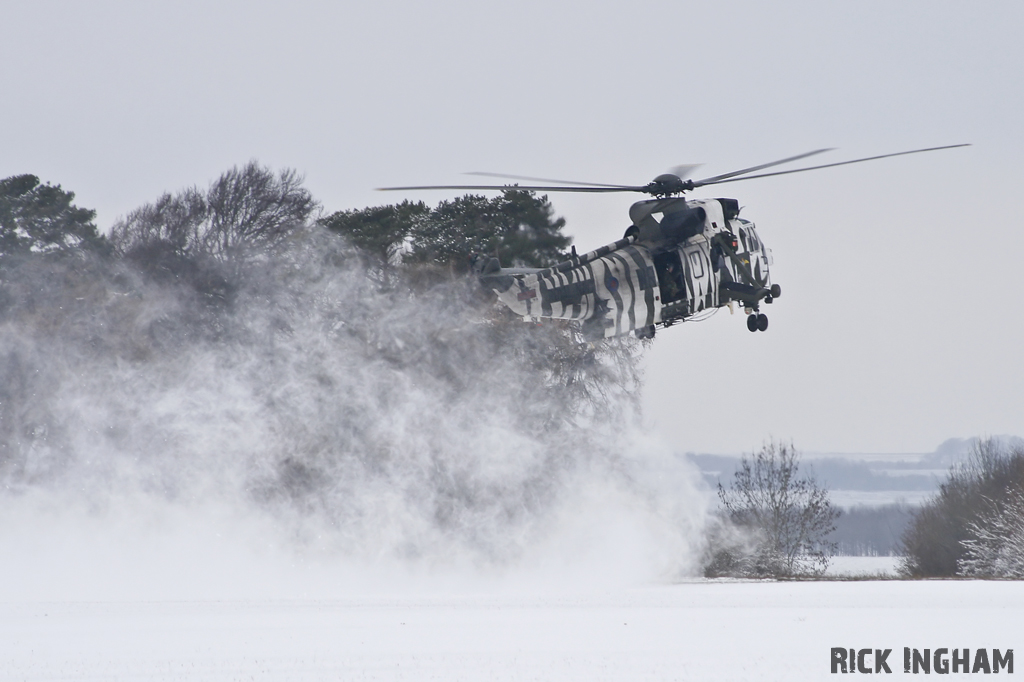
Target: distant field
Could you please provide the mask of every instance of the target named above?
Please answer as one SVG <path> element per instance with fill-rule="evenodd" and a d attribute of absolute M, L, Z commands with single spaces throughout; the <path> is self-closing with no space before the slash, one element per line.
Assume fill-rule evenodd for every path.
<path fill-rule="evenodd" d="M 848 490 L 830 490 L 830 500 L 837 506 L 844 508 L 854 507 L 859 505 L 863 506 L 876 507 L 892 504 L 903 504 L 913 506 L 918 506 L 935 494 L 930 491 L 870 491 Z"/>
<path fill-rule="evenodd" d="M 872 576 L 876 575 L 895 576 L 899 558 L 895 556 L 834 556 L 826 573 L 829 576 Z"/>

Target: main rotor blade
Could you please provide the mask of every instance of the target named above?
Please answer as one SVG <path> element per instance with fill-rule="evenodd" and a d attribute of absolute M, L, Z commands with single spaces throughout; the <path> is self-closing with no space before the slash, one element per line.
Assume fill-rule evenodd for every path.
<path fill-rule="evenodd" d="M 920 149 L 901 152 L 868 157 L 835 163 L 784 171 L 780 171 L 744 177 L 736 177 L 718 180 L 714 179 L 699 181 L 693 183 L 694 188 L 707 185 L 725 183 L 758 178 L 777 176 L 851 164 L 880 159 L 904 155 L 970 146 L 970 144 L 958 144 L 938 147 Z"/>
<path fill-rule="evenodd" d="M 835 148 L 824 148 L 779 160 L 732 172 L 695 181 L 693 185 L 698 186 L 720 182 L 733 177 L 794 161 L 825 152 L 833 150 Z"/>
<path fill-rule="evenodd" d="M 414 186 L 377 188 L 377 191 L 402 191 L 425 190 L 496 190 L 500 191 L 513 190 L 544 192 L 586 192 L 597 193 L 620 192 L 645 192 L 647 188 L 639 186 L 608 186 L 574 187 L 532 186 L 509 185 L 437 185 L 433 186 Z"/>
<path fill-rule="evenodd" d="M 553 183 L 569 185 L 576 185 L 625 189 L 631 187 L 619 184 L 601 183 L 586 182 L 580 181 L 572 181 L 524 176 L 503 174 L 487 172 L 467 172 L 466 175 L 471 175 L 520 180 L 535 182 Z"/>

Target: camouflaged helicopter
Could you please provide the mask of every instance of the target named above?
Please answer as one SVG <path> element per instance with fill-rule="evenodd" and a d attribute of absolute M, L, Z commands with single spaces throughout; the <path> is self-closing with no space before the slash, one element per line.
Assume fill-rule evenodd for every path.
<path fill-rule="evenodd" d="M 634 202 L 629 211 L 631 222 L 622 239 L 579 256 L 574 246 L 567 260 L 543 269 L 501 267 L 497 259 L 475 256 L 473 267 L 483 286 L 492 290 L 503 304 L 525 319 L 551 318 L 578 321 L 589 338 L 612 337 L 632 333 L 641 338 L 653 338 L 658 326 L 668 327 L 681 322 L 701 319 L 722 307 L 742 305 L 747 315 L 747 329 L 752 332 L 768 330 L 768 318 L 761 307 L 780 297 L 781 287 L 769 278 L 773 255 L 758 234 L 753 223 L 740 217 L 739 201 L 730 198 L 686 199 L 684 193 L 702 187 L 743 180 L 797 173 L 910 154 L 967 146 L 962 144 L 906 151 L 790 170 L 749 174 L 831 150 L 822 149 L 699 180 L 686 179 L 697 166 L 680 166 L 642 186 L 576 182 L 490 173 L 471 173 L 477 175 L 556 184 L 552 186 L 512 185 L 449 185 L 380 188 L 389 191 L 418 190 L 521 190 L 541 192 L 632 192 L 650 194 L 653 198 Z"/>

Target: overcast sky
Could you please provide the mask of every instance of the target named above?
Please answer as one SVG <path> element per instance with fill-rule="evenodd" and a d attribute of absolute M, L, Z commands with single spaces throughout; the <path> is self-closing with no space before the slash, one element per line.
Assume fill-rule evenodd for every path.
<path fill-rule="evenodd" d="M 749 334 L 742 313 L 659 331 L 647 360 L 646 418 L 677 450 L 730 453 L 752 450 L 768 437 L 791 439 L 805 451 L 926 452 L 949 437 L 1024 433 L 1024 311 L 1019 303 L 1024 240 L 1017 198 L 1023 184 L 1024 3 L 1014 2 L 607 2 L 221 2 L 7 2 L 0 25 L 0 177 L 29 172 L 76 193 L 78 205 L 98 209 L 100 226 L 167 191 L 208 182 L 230 167 L 254 159 L 275 168 L 296 168 L 328 212 L 403 199 L 373 192 L 380 185 L 466 182 L 461 172 L 479 170 L 639 185 L 679 163 L 704 162 L 699 178 L 822 147 L 837 147 L 822 162 L 967 141 L 974 147 L 711 188 L 697 196 L 736 196 L 776 257 L 772 275 L 784 293 L 767 311 L 769 332 Z M 582 252 L 619 238 L 627 225 L 631 196 L 558 195 L 551 197 Z M 407 195 L 433 202 L 455 193 Z"/>

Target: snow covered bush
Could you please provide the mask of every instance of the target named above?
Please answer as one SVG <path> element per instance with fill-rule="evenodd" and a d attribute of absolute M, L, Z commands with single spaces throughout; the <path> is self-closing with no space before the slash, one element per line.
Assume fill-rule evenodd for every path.
<path fill-rule="evenodd" d="M 1015 490 L 1019 490 L 1024 483 L 1024 449 L 1007 446 L 996 440 L 981 440 L 973 447 L 967 460 L 953 466 L 936 496 L 921 507 L 915 515 L 902 539 L 904 553 L 901 570 L 907 577 L 951 577 L 963 574 L 964 567 L 970 567 L 970 575 L 981 576 L 992 565 L 980 557 L 993 557 L 1000 552 L 1011 518 L 1006 516 Z"/>
<path fill-rule="evenodd" d="M 965 557 L 959 561 L 960 573 L 965 576 L 984 578 L 1024 578 L 1024 489 L 1017 487 L 1011 490 L 1003 506 L 991 501 L 990 508 L 981 515 L 978 521 L 968 525 L 968 538 L 962 541 Z"/>

